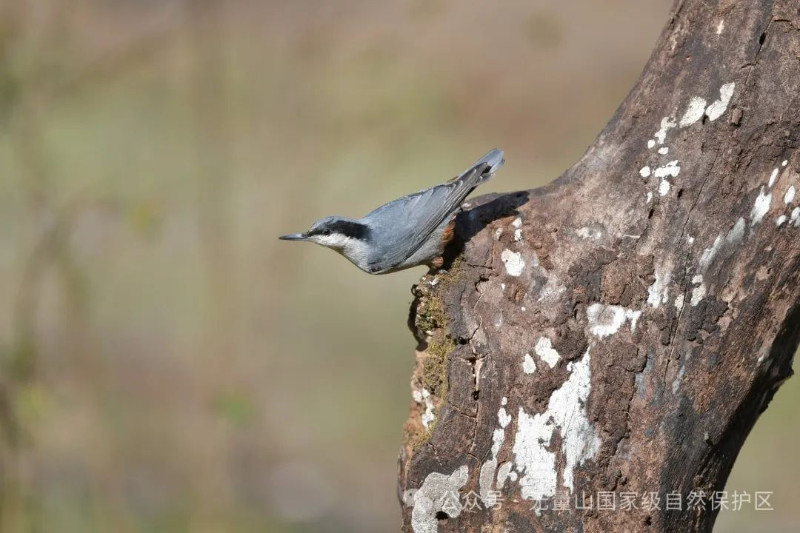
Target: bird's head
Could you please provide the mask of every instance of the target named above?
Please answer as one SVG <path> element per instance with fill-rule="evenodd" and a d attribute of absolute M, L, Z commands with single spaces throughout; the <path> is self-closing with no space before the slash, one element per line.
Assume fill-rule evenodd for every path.
<path fill-rule="evenodd" d="M 313 223 L 310 229 L 303 233 L 291 234 L 278 237 L 282 240 L 289 240 L 310 241 L 335 250 L 340 251 L 347 246 L 347 244 L 353 240 L 366 241 L 369 233 L 369 228 L 363 223 L 342 217 L 334 216 L 323 218 Z"/>

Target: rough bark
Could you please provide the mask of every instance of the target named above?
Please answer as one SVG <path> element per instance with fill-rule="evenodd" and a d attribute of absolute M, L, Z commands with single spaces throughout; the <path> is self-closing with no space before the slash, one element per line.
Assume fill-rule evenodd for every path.
<path fill-rule="evenodd" d="M 414 397 L 399 467 L 399 490 L 405 531 L 710 531 L 717 513 L 707 497 L 723 487 L 743 441 L 782 381 L 789 377 L 800 330 L 800 243 L 800 152 L 800 12 L 795 0 L 739 1 L 678 0 L 641 79 L 584 157 L 548 187 L 515 194 L 480 198 L 457 219 L 457 237 L 448 273 L 425 276 L 416 287 L 409 323 L 420 343 L 412 385 Z M 598 510 L 599 493 L 615 493 L 616 510 Z M 637 493 L 637 509 L 621 510 L 622 493 Z M 660 494 L 660 510 L 643 504 L 645 492 Z M 682 510 L 666 510 L 666 496 L 680 494 Z M 575 508 L 582 494 L 594 496 L 593 510 Z M 569 498 L 569 511 L 553 510 Z"/>

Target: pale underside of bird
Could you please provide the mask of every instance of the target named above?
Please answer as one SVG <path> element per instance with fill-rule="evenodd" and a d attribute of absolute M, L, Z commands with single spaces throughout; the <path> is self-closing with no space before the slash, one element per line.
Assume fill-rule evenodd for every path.
<path fill-rule="evenodd" d="M 309 241 L 333 249 L 348 259 L 360 269 L 371 274 L 383 274 L 421 265 L 436 269 L 442 266 L 442 255 L 447 244 L 453 238 L 455 217 L 461 209 L 462 202 L 478 186 L 491 178 L 504 162 L 502 150 L 493 149 L 466 170 L 448 182 L 396 199 L 381 206 L 359 219 L 353 219 L 337 216 L 326 217 L 315 222 L 307 232 L 280 236 L 281 240 Z"/>

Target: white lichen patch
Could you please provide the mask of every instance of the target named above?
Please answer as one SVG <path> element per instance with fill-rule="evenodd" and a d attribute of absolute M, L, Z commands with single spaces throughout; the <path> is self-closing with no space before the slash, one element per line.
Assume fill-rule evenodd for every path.
<path fill-rule="evenodd" d="M 487 508 L 493 508 L 496 502 L 497 495 L 494 489 L 494 485 L 495 473 L 497 469 L 497 455 L 505 440 L 505 428 L 511 423 L 511 415 L 508 414 L 505 408 L 507 404 L 507 399 L 505 396 L 502 400 L 500 409 L 498 411 L 498 421 L 499 427 L 493 431 L 491 453 L 490 459 L 485 462 L 481 467 L 479 475 L 479 490 L 482 501 Z"/>
<path fill-rule="evenodd" d="M 494 233 L 494 236 L 495 240 L 500 240 L 501 237 L 503 232 L 503 228 L 497 228 Z"/>
<path fill-rule="evenodd" d="M 526 353 L 523 359 L 523 370 L 525 374 L 533 374 L 536 369 L 535 361 L 530 354 Z"/>
<path fill-rule="evenodd" d="M 680 172 L 679 160 L 673 160 L 665 165 L 655 169 L 654 176 L 657 178 L 677 177 Z"/>
<path fill-rule="evenodd" d="M 716 28 L 716 34 L 719 35 L 723 33 L 725 26 L 724 20 L 722 18 L 717 25 Z"/>
<path fill-rule="evenodd" d="M 720 233 L 715 239 L 714 243 L 708 248 L 704 249 L 699 260 L 699 265 L 701 270 L 704 272 L 716 256 L 723 241 L 722 235 Z"/>
<path fill-rule="evenodd" d="M 746 224 L 741 216 L 724 237 L 721 233 L 716 237 L 714 243 L 709 247 L 703 250 L 699 262 L 701 272 L 705 272 L 717 255 L 723 244 L 731 245 L 735 245 L 739 243 L 743 237 Z"/>
<path fill-rule="evenodd" d="M 646 197 L 646 203 L 650 203 L 651 202 L 653 197 L 652 192 L 647 192 Z"/>
<path fill-rule="evenodd" d="M 656 270 L 655 275 L 655 279 L 652 285 L 648 289 L 648 298 L 647 303 L 654 308 L 658 308 L 662 303 L 666 303 L 668 300 L 668 286 L 670 281 L 671 275 L 669 271 L 662 273 Z"/>
<path fill-rule="evenodd" d="M 429 428 L 430 424 L 435 420 L 434 407 L 434 403 L 429 391 L 424 388 L 412 391 L 412 396 L 414 400 L 424 408 L 424 411 L 420 414 L 421 422 L 426 429 Z"/>
<path fill-rule="evenodd" d="M 771 193 L 762 186 L 758 196 L 755 201 L 750 214 L 751 220 L 751 227 L 756 225 L 761 222 L 761 221 L 770 209 L 772 196 Z"/>
<path fill-rule="evenodd" d="M 524 270 L 525 264 L 520 253 L 506 249 L 501 252 L 501 259 L 505 266 L 506 271 L 509 275 L 517 277 L 521 275 Z"/>
<path fill-rule="evenodd" d="M 800 207 L 795 207 L 792 211 L 790 216 L 790 220 L 792 224 L 796 227 L 800 226 Z"/>
<path fill-rule="evenodd" d="M 740 217 L 737 221 L 732 229 L 728 233 L 726 236 L 726 243 L 733 245 L 738 244 L 742 239 L 744 237 L 745 227 L 746 226 L 744 218 Z"/>
<path fill-rule="evenodd" d="M 549 411 L 543 414 L 528 415 L 521 406 L 518 413 L 517 430 L 513 447 L 516 468 L 520 473 L 521 494 L 523 499 L 538 500 L 555 495 L 557 483 L 557 474 L 555 462 L 555 453 L 548 450 L 554 426 L 550 421 Z"/>
<path fill-rule="evenodd" d="M 546 337 L 540 337 L 535 347 L 535 352 L 551 369 L 557 364 L 560 359 L 560 355 L 552 346 L 550 339 Z"/>
<path fill-rule="evenodd" d="M 670 182 L 668 180 L 669 177 L 677 177 L 680 172 L 679 160 L 674 160 L 664 165 L 657 168 L 652 172 L 655 177 L 660 179 L 658 191 L 661 196 L 664 196 L 669 193 L 671 186 Z"/>
<path fill-rule="evenodd" d="M 413 506 L 411 517 L 412 529 L 414 533 L 434 533 L 438 531 L 437 513 L 444 510 L 451 517 L 458 517 L 463 508 L 459 496 L 459 490 L 467 483 L 469 471 L 467 464 L 456 469 L 450 476 L 436 472 L 428 474 L 419 489 L 415 491 L 407 491 L 403 498 L 405 502 Z"/>
<path fill-rule="evenodd" d="M 735 89 L 735 83 L 731 82 L 721 86 L 720 91 L 720 98 L 712 103 L 706 108 L 705 115 L 708 116 L 709 120 L 713 122 L 724 114 L 727 109 Z"/>
<path fill-rule="evenodd" d="M 707 292 L 702 275 L 695 275 L 692 280 L 692 284 L 696 286 L 692 289 L 692 293 L 690 303 L 693 307 L 699 304 L 705 296 Z"/>
<path fill-rule="evenodd" d="M 569 377 L 565 383 L 550 396 L 547 410 L 542 414 L 529 415 L 520 406 L 513 450 L 516 468 L 519 472 L 522 499 L 537 500 L 553 496 L 556 490 L 558 477 L 555 453 L 548 450 L 553 433 L 558 428 L 561 436 L 561 448 L 564 458 L 563 486 L 571 491 L 574 490 L 573 474 L 576 467 L 593 458 L 599 448 L 600 440 L 587 418 L 586 405 L 591 388 L 590 373 L 590 357 L 588 349 L 582 359 L 568 365 Z"/>
<path fill-rule="evenodd" d="M 689 103 L 688 107 L 679 123 L 680 127 L 686 127 L 693 124 L 699 120 L 704 116 L 707 103 L 705 99 L 700 97 L 692 97 Z"/>
<path fill-rule="evenodd" d="M 795 195 L 795 188 L 794 186 L 790 186 L 787 190 L 784 196 L 784 203 L 787 205 L 791 203 L 794 199 Z"/>
<path fill-rule="evenodd" d="M 522 224 L 522 220 L 521 217 L 517 217 L 512 221 L 511 225 L 515 228 L 514 233 L 514 241 L 519 242 L 522 238 L 522 232 L 521 228 Z"/>
<path fill-rule="evenodd" d="M 517 476 L 515 472 L 513 472 L 513 464 L 510 460 L 499 465 L 497 472 L 497 479 L 496 486 L 497 490 L 502 490 L 505 486 L 507 479 L 512 479 L 512 481 L 516 481 Z"/>
<path fill-rule="evenodd" d="M 785 161 L 782 161 L 781 165 L 782 167 L 786 167 L 788 164 L 788 160 L 783 160 Z"/>
<path fill-rule="evenodd" d="M 685 298 L 683 293 L 681 293 L 676 296 L 674 303 L 675 309 L 679 312 L 683 309 L 684 303 L 684 298 Z"/>
<path fill-rule="evenodd" d="M 671 387 L 673 394 L 677 393 L 685 373 L 685 364 L 680 366 L 679 370 L 675 378 L 672 383 Z"/>
<path fill-rule="evenodd" d="M 780 227 L 780 226 L 786 222 L 787 218 L 785 215 L 780 215 L 776 220 L 776 226 Z"/>
<path fill-rule="evenodd" d="M 592 335 L 603 338 L 617 333 L 627 320 L 631 322 L 631 332 L 635 331 L 636 325 L 638 320 L 641 315 L 641 311 L 635 311 L 621 306 L 613 305 L 605 305 L 598 303 L 590 305 L 587 309 L 587 315 L 589 326 L 589 330 Z"/>
<path fill-rule="evenodd" d="M 539 296 L 536 300 L 537 303 L 544 302 L 545 304 L 550 303 L 554 303 L 560 299 L 562 294 L 566 291 L 566 288 L 556 276 L 548 276 L 547 281 L 539 292 Z"/>
<path fill-rule="evenodd" d="M 779 173 L 779 169 L 775 168 L 772 172 L 769 179 L 768 183 L 768 187 L 773 187 L 777 180 L 777 178 Z"/>
<path fill-rule="evenodd" d="M 705 285 L 701 283 L 701 284 L 693 288 L 691 298 L 690 305 L 694 307 L 700 303 L 706 294 L 706 289 Z"/>
<path fill-rule="evenodd" d="M 500 428 L 504 429 L 510 424 L 511 420 L 511 416 L 506 411 L 505 407 L 507 404 L 507 399 L 505 396 L 502 401 L 502 405 L 498 412 L 498 421 Z M 503 439 L 501 438 L 498 443 L 496 441 L 492 448 L 492 453 L 496 455 L 499 450 L 499 447 L 502 445 Z"/>
<path fill-rule="evenodd" d="M 677 126 L 676 120 L 672 117 L 663 117 L 660 124 L 660 128 L 655 134 L 655 138 L 659 145 L 664 144 L 668 131 L 673 128 Z M 650 147 L 649 142 L 647 147 Z"/>
<path fill-rule="evenodd" d="M 584 239 L 597 240 L 601 239 L 603 235 L 603 231 L 596 227 L 582 227 L 574 231 L 577 236 Z"/>
<path fill-rule="evenodd" d="M 648 140 L 647 146 L 650 150 L 657 145 L 664 145 L 669 131 L 676 127 L 687 127 L 707 116 L 712 122 L 723 115 L 727 109 L 734 92 L 735 83 L 728 83 L 720 86 L 720 98 L 709 105 L 703 97 L 692 97 L 679 122 L 672 116 L 662 118 L 659 129 L 655 134 L 653 139 Z M 659 179 L 658 192 L 660 196 L 665 196 L 670 192 L 672 185 L 668 178 L 676 178 L 680 172 L 679 160 L 675 160 L 652 170 L 649 164 L 639 170 L 640 175 L 645 179 L 652 175 Z M 670 152 L 669 146 L 659 146 L 657 154 L 666 155 Z M 647 204 L 652 200 L 652 193 L 648 193 Z"/>

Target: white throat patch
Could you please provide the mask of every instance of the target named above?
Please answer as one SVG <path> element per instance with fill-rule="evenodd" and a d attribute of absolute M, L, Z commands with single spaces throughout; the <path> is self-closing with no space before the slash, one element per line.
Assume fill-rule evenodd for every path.
<path fill-rule="evenodd" d="M 329 235 L 317 235 L 311 236 L 309 240 L 319 244 L 336 250 L 340 250 L 346 247 L 346 246 L 351 239 L 343 234 L 337 233 L 333 233 Z"/>
<path fill-rule="evenodd" d="M 309 240 L 338 252 L 347 258 L 362 270 L 366 268 L 367 260 L 367 243 L 358 239 L 352 238 L 339 233 L 334 233 L 329 235 L 315 235 L 310 237 Z"/>

